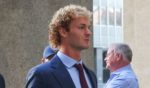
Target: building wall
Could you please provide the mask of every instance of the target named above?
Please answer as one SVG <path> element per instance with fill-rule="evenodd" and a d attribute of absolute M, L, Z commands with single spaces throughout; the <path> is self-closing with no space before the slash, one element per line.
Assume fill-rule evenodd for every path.
<path fill-rule="evenodd" d="M 59 8 L 68 4 L 77 4 L 85 6 L 90 9 L 92 10 L 92 0 L 0 0 L 0 73 L 3 74 L 6 82 L 6 88 L 23 88 L 25 85 L 25 78 L 29 69 L 34 66 L 40 63 L 40 60 L 42 56 L 42 52 L 45 46 L 49 43 L 47 42 L 48 38 L 48 25 L 51 18 L 55 11 Z M 82 58 L 84 58 L 85 64 L 87 64 L 91 69 L 95 70 L 94 60 L 93 55 L 93 49 L 91 48 L 83 52 L 83 54 Z"/>
<path fill-rule="evenodd" d="M 150 46 L 149 48 L 150 42 L 150 19 L 149 21 L 150 15 L 150 10 L 149 12 L 150 5 L 150 1 L 148 0 L 124 0 L 124 38 L 126 43 L 130 44 L 130 45 L 133 50 L 133 60 L 132 64 L 139 80 L 140 86 L 140 88 L 149 88 L 150 86 L 149 80 L 150 78 L 150 71 L 149 66 L 150 58 L 149 60 L 150 54 Z"/>

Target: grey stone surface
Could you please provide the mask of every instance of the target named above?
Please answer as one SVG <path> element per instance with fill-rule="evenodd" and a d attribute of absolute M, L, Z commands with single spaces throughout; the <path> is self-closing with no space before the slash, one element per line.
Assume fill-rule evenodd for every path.
<path fill-rule="evenodd" d="M 138 88 L 149 88 L 150 86 L 149 79 L 150 81 L 150 73 L 149 66 L 150 58 L 149 60 L 150 54 L 150 46 L 149 48 L 150 42 L 150 19 L 149 21 L 150 15 L 150 10 L 149 12 L 150 6 L 150 0 L 124 0 L 124 38 L 125 42 L 129 44 L 133 50 L 133 60 L 132 65 L 139 80 L 140 87 Z"/>
<path fill-rule="evenodd" d="M 77 4 L 85 6 L 92 10 L 92 0 L 0 0 L 0 72 L 4 75 L 6 83 L 6 88 L 24 88 L 25 84 L 25 78 L 29 69 L 34 66 L 40 63 L 40 58 L 42 57 L 42 53 L 43 49 L 48 43 L 48 26 L 49 22 L 52 17 L 53 13 L 59 8 L 68 4 Z M 92 46 L 91 48 L 83 52 L 83 57 L 85 62 L 91 69 L 95 70 L 93 54 L 93 51 Z"/>

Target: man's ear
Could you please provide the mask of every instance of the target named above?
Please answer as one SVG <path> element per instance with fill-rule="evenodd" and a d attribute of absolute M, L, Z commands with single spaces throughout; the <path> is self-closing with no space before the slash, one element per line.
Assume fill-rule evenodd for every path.
<path fill-rule="evenodd" d="M 123 59 L 123 55 L 119 53 L 116 53 L 117 62 L 118 61 L 119 61 Z"/>
<path fill-rule="evenodd" d="M 65 37 L 67 36 L 67 32 L 64 28 L 60 27 L 59 30 L 60 36 Z"/>

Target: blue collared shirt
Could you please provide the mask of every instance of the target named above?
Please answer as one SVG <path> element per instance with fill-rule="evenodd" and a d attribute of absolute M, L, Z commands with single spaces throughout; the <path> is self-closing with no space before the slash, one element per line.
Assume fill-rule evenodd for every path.
<path fill-rule="evenodd" d="M 81 88 L 81 86 L 79 76 L 78 70 L 73 66 L 76 64 L 80 64 L 78 63 L 82 64 L 82 60 L 78 62 L 72 58 L 66 55 L 59 51 L 58 52 L 57 54 L 58 56 L 62 62 L 66 67 L 66 68 L 68 71 L 76 87 L 77 88 Z M 86 73 L 84 69 L 84 74 L 89 88 L 92 88 L 91 85 L 90 81 L 87 74 Z"/>
<path fill-rule="evenodd" d="M 129 65 L 126 66 L 119 69 L 115 71 L 110 74 L 110 77 L 106 84 L 104 88 L 139 88 L 139 86 L 137 78 L 131 67 L 130 63 Z"/>

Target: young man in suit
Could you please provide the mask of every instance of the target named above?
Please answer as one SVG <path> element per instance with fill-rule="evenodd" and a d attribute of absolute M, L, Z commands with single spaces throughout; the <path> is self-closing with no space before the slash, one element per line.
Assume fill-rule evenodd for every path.
<path fill-rule="evenodd" d="M 49 38 L 50 44 L 54 47 L 59 49 L 59 50 L 56 55 L 52 58 L 50 62 L 45 63 L 32 68 L 29 72 L 27 76 L 27 81 L 26 88 L 97 88 L 97 80 L 95 74 L 84 65 L 81 58 L 81 51 L 88 48 L 90 44 L 90 37 L 92 33 L 91 32 L 90 28 L 91 12 L 84 7 L 76 5 L 68 5 L 64 7 L 59 9 L 54 15 L 49 26 Z"/>

